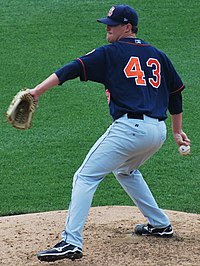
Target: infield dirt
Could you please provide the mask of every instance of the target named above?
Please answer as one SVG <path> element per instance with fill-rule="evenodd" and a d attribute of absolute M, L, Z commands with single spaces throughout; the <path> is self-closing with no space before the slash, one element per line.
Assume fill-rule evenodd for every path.
<path fill-rule="evenodd" d="M 84 240 L 83 251 L 84 255 L 82 259 L 77 261 L 65 260 L 49 263 L 37 261 L 36 252 L 52 247 L 60 240 L 60 234 L 64 227 L 66 215 L 67 211 L 57 211 L 42 213 L 4 217 L 0 217 L 0 234 L 1 238 L 0 253 L 0 266 L 40 266 L 44 265 L 55 266 L 117 266 L 171 266 L 188 265 L 195 266 L 200 265 L 200 215 L 171 211 L 165 211 L 170 217 L 175 232 L 173 237 L 169 239 L 164 239 L 152 237 L 143 237 L 132 234 L 135 224 L 145 222 L 144 218 L 136 207 L 126 206 L 111 206 L 107 207 L 94 207 L 90 209 L 90 213 L 84 229 Z"/>

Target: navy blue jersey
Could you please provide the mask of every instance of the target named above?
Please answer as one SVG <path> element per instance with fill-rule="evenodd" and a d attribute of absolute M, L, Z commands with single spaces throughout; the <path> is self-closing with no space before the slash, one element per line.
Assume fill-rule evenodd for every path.
<path fill-rule="evenodd" d="M 124 114 L 129 112 L 146 114 L 151 117 L 163 120 L 167 117 L 166 113 L 168 108 L 170 96 L 184 89 L 184 85 L 169 59 L 167 57 L 164 53 L 147 43 L 137 38 L 124 38 L 119 41 L 98 48 L 88 54 L 81 57 L 75 61 L 79 63 L 80 71 L 76 76 L 80 76 L 81 81 L 86 81 L 88 80 L 104 84 L 109 100 L 110 113 L 114 120 L 118 118 Z M 65 70 L 60 70 L 57 74 L 61 76 Z"/>

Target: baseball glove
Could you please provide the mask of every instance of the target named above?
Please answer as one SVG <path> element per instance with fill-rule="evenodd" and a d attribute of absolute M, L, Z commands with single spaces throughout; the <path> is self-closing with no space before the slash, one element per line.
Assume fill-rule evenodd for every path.
<path fill-rule="evenodd" d="M 31 94 L 29 89 L 25 89 L 18 92 L 14 97 L 6 113 L 6 116 L 9 123 L 14 127 L 21 130 L 30 129 L 33 115 L 37 107 L 37 102 L 36 102 Z"/>

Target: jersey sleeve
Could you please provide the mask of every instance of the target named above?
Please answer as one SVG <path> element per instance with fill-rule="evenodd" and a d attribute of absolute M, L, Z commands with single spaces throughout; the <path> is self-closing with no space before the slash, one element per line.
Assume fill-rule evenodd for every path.
<path fill-rule="evenodd" d="M 65 65 L 61 68 L 56 71 L 55 73 L 57 76 L 59 80 L 59 85 L 61 85 L 66 81 L 72 79 L 74 79 L 80 76 L 82 71 L 82 69 L 80 65 L 77 61 L 73 61 L 70 63 Z"/>
<path fill-rule="evenodd" d="M 82 81 L 88 81 L 88 80 L 104 84 L 105 83 L 106 71 L 106 59 L 104 47 L 99 47 L 101 48 L 96 49 L 85 55 L 81 57 L 76 60 L 80 64 L 81 68 L 81 72 L 80 79 Z"/>
<path fill-rule="evenodd" d="M 65 81 L 79 77 L 81 81 L 88 81 L 88 80 L 104 84 L 105 76 L 105 65 L 106 67 L 105 60 L 105 54 L 104 49 L 105 48 L 101 47 L 97 49 L 96 49 L 85 55 L 65 65 L 56 71 L 55 73 L 60 81 L 59 85 L 62 85 Z"/>
<path fill-rule="evenodd" d="M 169 102 L 168 109 L 171 115 L 176 114 L 182 113 L 183 112 L 182 103 L 182 96 L 181 92 L 176 92 L 178 93 L 171 94 L 169 97 Z"/>

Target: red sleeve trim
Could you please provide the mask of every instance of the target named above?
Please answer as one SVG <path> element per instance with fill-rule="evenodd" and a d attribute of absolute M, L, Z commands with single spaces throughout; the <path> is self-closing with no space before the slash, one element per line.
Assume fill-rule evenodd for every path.
<path fill-rule="evenodd" d="M 83 69 L 84 79 L 86 82 L 87 80 L 87 78 L 85 66 L 83 61 L 79 58 L 77 58 L 77 61 L 78 59 L 81 64 Z"/>
<path fill-rule="evenodd" d="M 176 92 L 181 92 L 185 87 L 184 83 L 179 89 L 170 93 L 171 94 L 178 93 Z"/>

